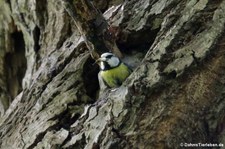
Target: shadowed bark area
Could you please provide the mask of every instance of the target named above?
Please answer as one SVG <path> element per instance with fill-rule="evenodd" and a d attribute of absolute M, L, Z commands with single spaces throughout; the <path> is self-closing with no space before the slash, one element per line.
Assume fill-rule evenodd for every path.
<path fill-rule="evenodd" d="M 6 77 L 8 67 L 17 63 L 10 63 L 5 60 L 22 62 L 14 68 L 16 70 L 26 63 L 26 72 L 17 76 L 20 83 L 11 87 L 21 87 L 12 94 L 18 94 L 11 103 L 9 108 L 0 102 L 2 116 L 0 120 L 0 148 L 36 149 L 47 148 L 75 148 L 79 149 L 102 148 L 106 149 L 119 148 L 182 148 L 185 143 L 220 143 L 225 145 L 225 132 L 224 128 L 225 120 L 224 82 L 225 78 L 225 33 L 225 0 L 210 1 L 206 0 L 192 1 L 181 0 L 159 1 L 146 0 L 134 1 L 108 1 L 106 6 L 101 5 L 101 1 L 96 2 L 84 1 L 51 1 L 42 0 L 35 2 L 26 2 L 11 0 L 10 3 L 0 2 L 0 12 L 6 11 L 0 15 L 1 26 L 0 31 L 0 38 L 2 50 L 0 56 L 4 59 L 0 59 L 0 81 L 1 85 L 0 92 L 1 101 L 10 102 L 11 91 L 4 87 L 9 83 Z M 93 51 L 99 53 L 109 50 L 118 52 L 117 45 L 124 54 L 128 64 L 136 62 L 134 71 L 128 78 L 121 87 L 113 90 L 107 90 L 102 94 L 98 95 L 99 88 L 97 81 L 98 68 L 92 59 Z M 19 32 L 24 36 L 18 41 L 25 41 L 22 47 L 13 42 L 12 46 L 8 46 L 10 42 L 6 35 Z M 19 51 L 23 47 L 22 53 L 6 58 L 6 51 Z M 100 8 L 104 15 L 96 8 Z"/>

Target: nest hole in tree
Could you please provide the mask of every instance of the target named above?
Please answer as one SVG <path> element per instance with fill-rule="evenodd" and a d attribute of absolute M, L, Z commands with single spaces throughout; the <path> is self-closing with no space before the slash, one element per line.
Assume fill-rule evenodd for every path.
<path fill-rule="evenodd" d="M 96 62 L 90 57 L 89 57 L 84 65 L 83 74 L 82 73 L 84 84 L 84 86 L 86 90 L 87 95 L 93 99 L 94 99 L 94 101 L 96 100 L 97 96 L 97 92 L 99 89 L 99 85 L 98 78 L 99 66 L 98 68 L 97 64 L 93 64 Z"/>
<path fill-rule="evenodd" d="M 124 56 L 125 57 L 121 60 L 124 62 L 132 69 L 134 70 L 137 66 L 138 67 L 141 62 L 149 50 L 155 39 L 160 29 L 159 28 L 154 30 L 148 29 L 146 29 L 142 31 L 138 32 L 135 33 L 135 32 L 128 34 L 126 38 L 126 40 L 121 40 L 121 38 L 119 38 L 116 42 L 118 47 L 123 54 Z M 122 38 L 124 37 L 123 33 L 121 34 Z"/>
<path fill-rule="evenodd" d="M 160 29 L 160 28 L 155 29 L 153 30 L 149 27 L 147 27 L 137 32 L 127 31 L 121 31 L 121 34 L 120 32 L 119 37 L 116 42 L 118 46 L 121 50 L 134 49 L 140 49 L 138 50 L 142 51 L 142 49 L 149 50 L 149 49 L 153 43 Z"/>
<path fill-rule="evenodd" d="M 7 88 L 9 93 L 11 97 L 11 99 L 15 98 L 22 90 L 22 81 L 24 77 L 26 70 L 27 66 L 27 62 L 25 54 L 25 43 L 22 32 L 20 31 L 18 31 L 11 34 L 11 41 L 13 46 L 12 47 L 12 51 L 11 51 L 7 53 L 6 54 L 4 58 L 4 66 L 7 76 L 6 80 L 7 82 Z"/>

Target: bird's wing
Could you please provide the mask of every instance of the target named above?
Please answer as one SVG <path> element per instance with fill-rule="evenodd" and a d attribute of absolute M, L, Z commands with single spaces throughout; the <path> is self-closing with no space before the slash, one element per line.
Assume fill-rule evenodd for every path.
<path fill-rule="evenodd" d="M 122 85 L 122 83 L 120 79 L 119 78 L 115 78 L 114 85 L 115 83 L 117 87 L 118 86 Z"/>

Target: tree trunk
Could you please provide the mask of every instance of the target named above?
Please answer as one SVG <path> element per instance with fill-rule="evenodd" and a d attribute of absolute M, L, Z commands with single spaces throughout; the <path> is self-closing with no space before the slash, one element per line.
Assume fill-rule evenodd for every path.
<path fill-rule="evenodd" d="M 1 114 L 0 123 L 0 148 L 5 149 L 57 148 L 106 149 L 119 148 L 123 149 L 130 148 L 179 148 L 191 146 L 203 147 L 204 144 L 213 147 L 225 145 L 225 85 L 225 0 L 211 1 L 207 0 L 191 1 L 179 0 L 159 1 L 153 0 L 127 1 L 117 0 L 99 1 L 77 0 L 70 1 L 60 0 L 18 1 L 0 1 L 0 85 L 0 110 Z M 97 76 L 99 71 L 92 58 L 106 51 L 111 51 L 122 57 L 121 52 L 124 56 L 124 60 L 135 70 L 121 86 L 113 90 L 108 89 L 102 94 L 98 95 L 99 89 Z M 103 16 L 101 12 L 105 11 Z"/>

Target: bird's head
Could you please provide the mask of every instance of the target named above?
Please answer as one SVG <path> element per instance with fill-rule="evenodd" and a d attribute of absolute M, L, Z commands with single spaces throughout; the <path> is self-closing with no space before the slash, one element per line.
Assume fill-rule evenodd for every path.
<path fill-rule="evenodd" d="M 121 62 L 119 58 L 113 54 L 111 53 L 103 53 L 100 58 L 96 60 L 96 63 L 98 63 L 100 67 L 101 70 L 108 70 L 116 67 L 120 65 Z"/>

